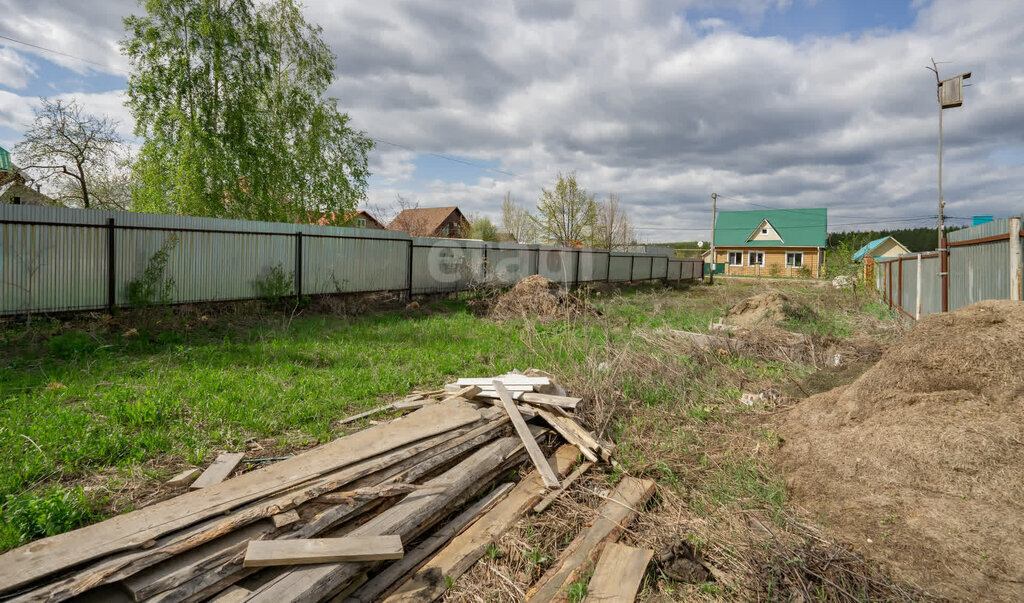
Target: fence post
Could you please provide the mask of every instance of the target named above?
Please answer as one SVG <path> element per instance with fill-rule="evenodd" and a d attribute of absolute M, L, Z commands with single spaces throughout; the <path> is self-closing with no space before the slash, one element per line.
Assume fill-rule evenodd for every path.
<path fill-rule="evenodd" d="M 115 226 L 115 222 L 114 218 L 109 218 L 107 222 L 107 248 L 108 290 L 107 294 L 108 300 L 108 313 L 112 315 L 116 304 L 116 271 Z"/>
<path fill-rule="evenodd" d="M 1009 284 L 1010 288 L 1009 295 L 1009 299 L 1014 300 L 1024 300 L 1024 294 L 1022 294 L 1022 264 L 1021 231 L 1021 217 L 1014 217 L 1009 220 L 1010 224 L 1009 249 Z"/>
<path fill-rule="evenodd" d="M 901 255 L 898 260 L 898 274 L 897 297 L 897 308 L 905 310 L 902 304 L 903 300 L 902 293 L 902 286 L 903 258 Z"/>
<path fill-rule="evenodd" d="M 295 288 L 296 299 L 301 301 L 302 293 L 302 270 L 303 264 L 302 251 L 303 243 L 302 232 L 298 231 L 296 234 L 295 268 L 294 284 Z"/>
<path fill-rule="evenodd" d="M 488 258 L 488 244 L 484 241 L 483 251 L 483 255 L 482 276 L 482 280 L 486 281 L 487 270 Z"/>
<path fill-rule="evenodd" d="M 890 311 L 893 309 L 892 288 L 892 262 L 891 260 L 887 262 L 887 270 L 888 272 L 887 283 L 888 295 L 887 293 L 889 309 Z"/>
<path fill-rule="evenodd" d="M 653 281 L 653 265 L 654 259 L 653 255 L 650 259 L 649 281 Z"/>
<path fill-rule="evenodd" d="M 407 263 L 408 268 L 407 273 L 407 300 L 411 303 L 413 292 L 413 272 L 414 242 L 411 236 L 408 240 L 409 246 L 408 248 Z"/>
<path fill-rule="evenodd" d="M 611 265 L 612 253 L 610 249 L 607 253 L 608 257 L 606 267 L 606 282 L 610 282 L 610 269 Z"/>
<path fill-rule="evenodd" d="M 922 299 L 921 301 L 922 289 L 922 263 L 923 261 L 921 253 L 917 253 L 916 294 L 916 298 L 915 319 L 919 321 L 921 317 Z"/>
<path fill-rule="evenodd" d="M 631 253 L 631 264 L 629 277 L 628 281 L 632 282 L 633 281 L 633 277 L 636 255 Z"/>
<path fill-rule="evenodd" d="M 940 260 L 941 302 L 941 312 L 948 312 L 948 290 L 949 286 L 948 279 L 949 264 L 947 239 L 944 235 L 940 240 L 940 250 L 939 248 Z"/>
<path fill-rule="evenodd" d="M 580 268 L 581 250 L 577 248 L 576 255 L 575 276 L 574 281 L 576 286 L 578 287 L 580 280 Z"/>

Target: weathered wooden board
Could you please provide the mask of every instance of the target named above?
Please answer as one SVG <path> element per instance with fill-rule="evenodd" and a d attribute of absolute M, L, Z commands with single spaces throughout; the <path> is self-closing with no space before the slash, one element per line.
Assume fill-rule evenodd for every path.
<path fill-rule="evenodd" d="M 589 603 L 600 603 L 633 601 L 646 572 L 647 567 L 653 555 L 652 550 L 636 548 L 609 541 L 605 546 L 594 572 L 590 580 L 585 601 Z"/>
<path fill-rule="evenodd" d="M 494 381 L 498 381 L 507 387 L 522 386 L 537 386 L 550 385 L 550 380 L 545 377 L 530 377 L 522 375 L 506 375 L 504 376 L 481 378 L 461 378 L 456 381 L 456 385 L 463 387 L 473 385 L 488 388 L 492 385 Z"/>
<path fill-rule="evenodd" d="M 454 580 L 464 573 L 483 556 L 487 549 L 540 499 L 544 490 L 544 485 L 539 473 L 534 471 L 521 480 L 506 497 L 454 539 L 418 570 L 416 574 L 387 599 L 386 603 L 435 601 L 449 589 L 445 579 Z M 579 456 L 575 446 L 563 445 L 557 449 L 555 453 L 548 461 L 554 472 L 559 475 L 567 474 Z"/>
<path fill-rule="evenodd" d="M 462 531 L 480 515 L 486 512 L 514 487 L 512 483 L 504 483 L 485 497 L 461 513 L 415 547 L 407 552 L 402 559 L 391 564 L 350 595 L 346 603 L 372 603 L 390 590 L 397 588 L 406 576 L 445 543 Z"/>
<path fill-rule="evenodd" d="M 533 404 L 556 407 L 569 410 L 574 410 L 582 399 L 577 397 L 563 396 L 532 392 L 527 392 L 522 394 L 520 400 Z"/>
<path fill-rule="evenodd" d="M 449 505 L 481 487 L 483 483 L 508 461 L 521 455 L 522 443 L 516 438 L 502 438 L 482 448 L 442 475 L 427 482 L 428 486 L 445 486 L 444 492 L 426 495 L 413 493 L 392 507 L 379 514 L 351 532 L 348 536 L 363 536 L 388 534 L 401 536 L 405 540 L 411 540 L 445 515 Z M 319 601 L 335 593 L 362 571 L 365 565 L 356 563 L 325 564 L 297 567 L 261 587 L 250 600 L 251 602 L 282 603 L 289 601 L 310 602 Z"/>
<path fill-rule="evenodd" d="M 540 474 L 547 488 L 559 488 L 560 484 L 557 477 L 548 464 L 546 459 L 535 440 L 516 405 L 509 396 L 501 381 L 495 380 L 493 384 L 508 415 L 512 422 L 514 428 L 522 440 L 527 452 Z"/>
<path fill-rule="evenodd" d="M 597 452 L 599 445 L 596 440 L 573 420 L 562 416 L 557 415 L 550 411 L 538 407 L 536 413 L 543 419 L 568 442 L 574 444 L 587 459 L 592 462 L 597 462 L 599 458 Z"/>
<path fill-rule="evenodd" d="M 273 530 L 273 524 L 264 520 L 238 529 L 210 542 L 175 556 L 161 563 L 126 578 L 121 582 L 135 601 L 141 601 L 191 580 L 196 573 L 196 569 L 218 561 L 228 551 L 240 545 L 243 547 L 249 540 L 262 537 Z"/>
<path fill-rule="evenodd" d="M 244 453 L 224 453 L 219 455 L 209 467 L 189 486 L 190 490 L 195 490 L 208 487 L 223 482 L 237 466 L 244 457 Z"/>
<path fill-rule="evenodd" d="M 200 472 L 200 468 L 191 468 L 185 470 L 173 477 L 164 484 L 165 487 L 170 488 L 178 488 L 186 486 L 190 484 Z"/>
<path fill-rule="evenodd" d="M 398 420 L 342 438 L 311 451 L 215 485 L 195 491 L 83 528 L 37 541 L 0 555 L 0 592 L 7 592 L 51 574 L 109 554 L 142 546 L 159 537 L 317 477 L 326 473 L 373 457 L 398 447 L 480 420 L 480 412 L 467 403 L 456 401 L 451 403 L 430 405 Z"/>
<path fill-rule="evenodd" d="M 249 541 L 242 567 L 258 567 L 385 560 L 400 559 L 404 554 L 404 548 L 400 535 L 380 535 L 378 536 L 351 536 L 336 538 Z"/>
<path fill-rule="evenodd" d="M 210 603 L 242 603 L 247 600 L 251 593 L 249 590 L 238 586 L 232 586 L 227 589 L 210 600 Z"/>
<path fill-rule="evenodd" d="M 271 520 L 275 527 L 280 528 L 296 522 L 300 520 L 298 512 L 293 509 L 282 513 L 276 514 L 271 517 Z"/>
<path fill-rule="evenodd" d="M 561 554 L 555 563 L 527 593 L 527 600 L 540 602 L 553 601 L 564 601 L 568 599 L 569 584 L 577 579 L 581 570 L 586 564 L 595 560 L 607 542 L 615 542 L 632 520 L 638 510 L 654 493 L 655 485 L 654 481 L 625 477 L 620 482 L 610 497 L 599 509 L 599 516 L 590 527 L 578 535 Z"/>

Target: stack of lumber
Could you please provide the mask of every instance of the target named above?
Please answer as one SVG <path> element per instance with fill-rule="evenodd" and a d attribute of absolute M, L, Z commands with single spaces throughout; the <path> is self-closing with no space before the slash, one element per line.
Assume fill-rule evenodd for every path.
<path fill-rule="evenodd" d="M 593 464 L 611 461 L 612 447 L 583 428 L 573 416 L 580 399 L 568 396 L 551 375 L 535 372 L 459 380 L 438 391 L 419 393 L 340 423 L 370 423 L 367 428 L 304 453 L 245 472 L 242 454 L 222 454 L 205 471 L 187 470 L 168 483 L 182 493 L 158 503 L 71 532 L 39 540 L 0 555 L 0 601 L 61 601 L 71 599 L 102 601 L 258 601 L 267 602 L 341 600 L 432 601 L 442 596 L 449 584 L 482 557 L 488 545 L 524 515 L 545 510 L 566 485 Z M 609 513 L 618 514 L 643 502 L 635 493 L 650 495 L 653 485 L 626 477 L 612 498 L 627 484 L 631 488 Z M 622 530 L 621 522 L 602 523 L 600 543 Z M 386 412 L 406 413 L 389 421 L 375 422 L 369 417 Z M 519 483 L 503 483 L 517 467 L 525 468 Z M 584 558 L 593 554 L 594 541 L 575 547 Z M 565 575 L 546 580 L 544 588 L 559 588 Z"/>

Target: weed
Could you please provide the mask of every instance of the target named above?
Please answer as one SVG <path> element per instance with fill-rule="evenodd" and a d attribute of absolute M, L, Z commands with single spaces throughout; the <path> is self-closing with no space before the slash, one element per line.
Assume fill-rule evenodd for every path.
<path fill-rule="evenodd" d="M 272 304 L 276 304 L 282 299 L 292 294 L 294 289 L 294 271 L 290 271 L 286 274 L 281 264 L 278 264 L 268 269 L 266 276 L 255 281 L 254 286 L 259 297 Z"/>
<path fill-rule="evenodd" d="M 15 495 L 6 495 L 3 507 L 3 515 L 0 521 L 0 549 L 12 548 L 36 538 L 54 535 L 76 528 L 95 518 L 89 502 L 81 488 L 68 489 L 54 487 L 38 494 L 29 492 Z"/>
<path fill-rule="evenodd" d="M 492 561 L 498 559 L 502 556 L 503 552 L 494 542 L 487 547 L 486 552 L 487 557 Z"/>
<path fill-rule="evenodd" d="M 177 236 L 172 235 L 162 244 L 161 248 L 150 257 L 142 274 L 136 279 L 129 282 L 127 288 L 128 302 L 135 307 L 144 307 L 156 304 L 168 304 L 172 299 L 175 283 L 174 278 L 165 276 L 166 266 L 171 252 L 177 245 L 179 240 Z"/>
<path fill-rule="evenodd" d="M 100 347 L 100 343 L 87 333 L 80 331 L 71 331 L 54 337 L 47 342 L 48 351 L 53 357 L 65 359 L 72 358 L 78 356 L 86 356 L 94 352 Z"/>

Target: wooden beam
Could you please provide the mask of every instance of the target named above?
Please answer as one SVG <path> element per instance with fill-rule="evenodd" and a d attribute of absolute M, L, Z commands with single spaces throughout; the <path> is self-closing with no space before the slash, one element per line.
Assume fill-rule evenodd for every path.
<path fill-rule="evenodd" d="M 466 459 L 440 476 L 427 482 L 428 486 L 444 486 L 444 491 L 434 494 L 413 494 L 353 530 L 348 536 L 397 535 L 409 542 L 446 515 L 452 504 L 476 491 L 511 459 L 521 458 L 522 443 L 517 438 L 502 438 L 476 451 Z M 327 563 L 294 568 L 265 584 L 250 598 L 250 603 L 314 602 L 329 598 L 367 567 L 362 564 L 350 563 L 342 564 Z"/>
<path fill-rule="evenodd" d="M 299 521 L 300 519 L 298 512 L 293 509 L 280 514 L 272 515 L 271 520 L 275 527 L 280 528 Z"/>
<path fill-rule="evenodd" d="M 237 466 L 244 457 L 244 453 L 225 453 L 219 455 L 214 461 L 189 487 L 190 490 L 195 490 L 207 487 L 223 482 Z"/>
<path fill-rule="evenodd" d="M 258 567 L 370 561 L 400 559 L 404 554 L 404 549 L 400 535 L 382 535 L 378 536 L 350 536 L 335 538 L 249 541 L 242 567 Z"/>
<path fill-rule="evenodd" d="M 480 420 L 482 414 L 469 404 L 457 402 L 427 406 L 400 420 L 364 430 L 289 459 L 241 475 L 229 481 L 191 492 L 73 531 L 39 540 L 0 555 L 0 592 L 11 591 L 49 575 L 113 553 L 138 548 L 161 536 L 195 524 L 342 468 L 409 444 Z M 91 575 L 78 585 L 78 589 L 88 585 L 95 576 Z"/>
<path fill-rule="evenodd" d="M 386 599 L 386 603 L 434 601 L 444 595 L 448 588 L 446 579 L 455 580 L 471 568 L 485 553 L 488 547 L 493 543 L 541 499 L 544 487 L 540 473 L 534 470 L 521 480 L 505 498 L 437 553 L 392 595 Z M 578 451 L 573 445 L 562 445 L 548 461 L 556 475 L 567 474 L 578 458 Z"/>
<path fill-rule="evenodd" d="M 574 444 L 587 459 L 592 462 L 598 462 L 599 458 L 596 451 L 601 446 L 594 438 L 571 419 L 557 415 L 545 409 L 537 408 L 537 414 L 542 418 L 569 443 Z"/>
<path fill-rule="evenodd" d="M 478 386 L 474 385 L 470 385 L 461 388 L 457 391 L 451 393 L 444 401 L 448 401 L 457 398 L 461 398 L 469 400 L 479 394 L 483 390 Z"/>
<path fill-rule="evenodd" d="M 593 466 L 594 462 L 584 462 L 563 481 L 560 489 L 549 493 L 539 502 L 533 508 L 533 513 L 541 513 L 555 501 L 572 483 Z"/>
<path fill-rule="evenodd" d="M 556 562 L 540 579 L 527 594 L 527 601 L 567 601 L 568 585 L 578 578 L 583 567 L 597 558 L 606 543 L 615 542 L 634 517 L 638 510 L 655 492 L 655 482 L 648 480 L 643 480 L 627 476 L 621 480 L 610 497 L 598 510 L 598 517 L 588 529 L 578 535 L 561 554 Z"/>
<path fill-rule="evenodd" d="M 631 547 L 619 543 L 611 542 L 606 545 L 588 585 L 585 603 L 595 603 L 613 601 L 633 601 L 646 572 L 649 563 L 653 555 L 653 551 Z"/>
<path fill-rule="evenodd" d="M 525 392 L 519 399 L 524 402 L 551 407 L 558 407 L 568 410 L 574 410 L 578 404 L 583 399 L 576 397 L 562 396 L 532 392 Z"/>
<path fill-rule="evenodd" d="M 250 590 L 237 586 L 232 586 L 227 589 L 210 600 L 210 603 L 243 603 L 251 594 Z"/>
<path fill-rule="evenodd" d="M 552 470 L 525 422 L 519 410 L 509 396 L 503 384 L 496 379 L 493 384 L 508 415 L 517 433 L 522 440 L 527 452 L 548 488 L 560 488 L 559 479 Z"/>
<path fill-rule="evenodd" d="M 508 387 L 513 386 L 539 386 L 550 385 L 550 380 L 545 377 L 530 377 L 522 375 L 507 375 L 498 377 L 482 378 L 461 378 L 456 381 L 456 385 L 463 387 L 473 385 L 484 387 L 486 389 L 496 381 Z"/>
<path fill-rule="evenodd" d="M 370 603 L 378 600 L 388 592 L 400 586 L 418 566 L 439 548 L 462 531 L 482 514 L 486 512 L 514 487 L 512 483 L 505 483 L 437 530 L 413 549 L 407 552 L 402 559 L 391 564 L 360 588 L 351 594 L 346 603 Z"/>

